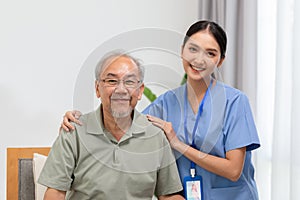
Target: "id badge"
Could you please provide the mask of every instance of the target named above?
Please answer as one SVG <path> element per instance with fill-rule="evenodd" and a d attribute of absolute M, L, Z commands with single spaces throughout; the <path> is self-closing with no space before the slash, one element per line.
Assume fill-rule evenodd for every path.
<path fill-rule="evenodd" d="M 190 177 L 192 176 L 187 176 L 185 177 L 184 178 L 183 183 L 185 195 L 185 199 L 188 200 L 203 200 L 203 191 L 202 178 L 203 177 L 199 176 Z"/>

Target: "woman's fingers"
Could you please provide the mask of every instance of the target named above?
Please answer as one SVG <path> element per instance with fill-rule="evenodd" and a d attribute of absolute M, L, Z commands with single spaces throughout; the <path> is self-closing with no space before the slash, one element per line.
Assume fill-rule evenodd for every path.
<path fill-rule="evenodd" d="M 148 120 L 151 122 L 152 122 L 152 124 L 164 130 L 167 134 L 172 131 L 172 124 L 169 122 L 167 122 L 159 118 L 149 115 L 147 115 Z"/>
<path fill-rule="evenodd" d="M 152 124 L 162 129 L 163 129 L 163 127 L 161 123 L 152 121 Z"/>
<path fill-rule="evenodd" d="M 69 118 L 70 116 L 70 120 L 76 123 L 77 124 L 82 125 L 82 123 L 78 120 L 82 114 L 80 111 L 75 110 L 70 113 L 68 112 L 66 113 Z"/>
<path fill-rule="evenodd" d="M 68 118 L 66 115 L 63 117 L 63 122 L 61 126 L 64 130 L 68 132 L 70 130 L 74 130 L 74 126 L 69 122 L 73 120 L 74 121 L 75 120 L 74 116 L 73 119 Z"/>
<path fill-rule="evenodd" d="M 73 122 L 77 124 L 82 125 L 82 123 L 78 120 L 81 115 L 82 115 L 80 111 L 79 111 L 73 110 L 75 111 L 67 111 L 63 117 L 63 119 L 60 129 L 62 128 L 63 129 L 68 132 L 71 130 L 73 130 L 76 128 L 70 123 Z"/>
<path fill-rule="evenodd" d="M 63 129 L 67 132 L 69 132 L 69 128 L 68 127 L 63 124 L 65 123 L 61 123 L 61 125 L 59 131 L 59 132 Z"/>
<path fill-rule="evenodd" d="M 149 115 L 147 115 L 148 120 L 154 125 L 162 129 L 163 129 L 164 132 L 169 142 L 170 142 L 171 146 L 175 146 L 179 143 L 180 143 L 172 126 L 172 123 L 170 122 L 165 121 L 159 118 Z"/>
<path fill-rule="evenodd" d="M 164 129 L 165 125 L 166 122 L 163 120 L 159 118 L 149 115 L 147 115 L 148 120 L 151 122 L 152 122 L 152 124 L 162 129 Z"/>

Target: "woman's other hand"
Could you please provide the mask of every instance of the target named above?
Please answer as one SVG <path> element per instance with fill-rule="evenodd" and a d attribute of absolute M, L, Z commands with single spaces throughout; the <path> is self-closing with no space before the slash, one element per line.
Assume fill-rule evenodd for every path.
<path fill-rule="evenodd" d="M 82 123 L 78 120 L 79 118 L 82 114 L 80 111 L 74 110 L 72 111 L 67 111 L 63 117 L 63 120 L 61 124 L 60 130 L 63 129 L 66 131 L 74 130 L 74 126 L 70 123 L 73 122 L 77 124 L 82 125 Z"/>

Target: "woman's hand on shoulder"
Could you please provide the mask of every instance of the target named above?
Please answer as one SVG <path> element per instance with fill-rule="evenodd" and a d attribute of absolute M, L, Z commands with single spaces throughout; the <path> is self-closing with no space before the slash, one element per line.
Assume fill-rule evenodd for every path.
<path fill-rule="evenodd" d="M 62 121 L 60 129 L 63 129 L 68 132 L 68 131 L 73 130 L 74 130 L 75 127 L 70 123 L 73 122 L 79 125 L 83 125 L 82 124 L 79 120 L 78 121 L 79 117 L 83 114 L 79 111 L 75 110 L 72 111 L 67 111 L 63 117 L 63 121 Z"/>
<path fill-rule="evenodd" d="M 150 115 L 146 115 L 149 121 L 154 125 L 162 129 L 164 132 L 166 136 L 172 147 L 177 146 L 175 145 L 179 143 L 177 142 L 180 142 L 172 126 L 172 123 L 170 122 L 165 121 L 161 119 Z"/>

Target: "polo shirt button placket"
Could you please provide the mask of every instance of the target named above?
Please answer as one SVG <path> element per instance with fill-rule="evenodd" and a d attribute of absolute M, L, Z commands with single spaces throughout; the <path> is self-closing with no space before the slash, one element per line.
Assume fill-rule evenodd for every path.
<path fill-rule="evenodd" d="M 116 166 L 120 164 L 119 159 L 119 153 L 120 149 L 119 144 L 116 144 L 114 148 L 114 151 L 113 156 L 114 154 L 113 162 Z"/>

